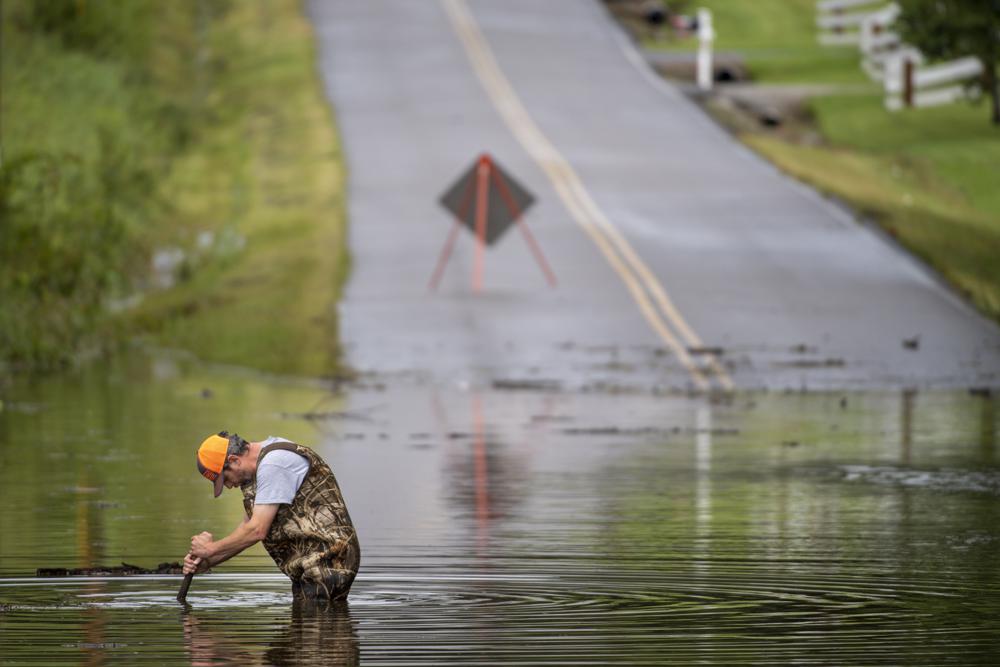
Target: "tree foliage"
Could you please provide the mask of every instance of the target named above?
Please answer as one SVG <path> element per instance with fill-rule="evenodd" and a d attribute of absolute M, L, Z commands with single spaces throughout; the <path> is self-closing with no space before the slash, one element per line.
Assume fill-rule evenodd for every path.
<path fill-rule="evenodd" d="M 901 10 L 897 23 L 897 28 L 904 42 L 914 45 L 931 59 L 951 59 L 970 56 L 978 57 L 983 66 L 982 87 L 992 101 L 992 119 L 995 124 L 1000 124 L 1000 94 L 998 90 L 997 65 L 1000 60 L 1000 0 L 898 0 Z"/>
<path fill-rule="evenodd" d="M 127 291 L 130 278 L 143 268 L 146 256 L 141 247 L 139 228 L 145 218 L 154 187 L 153 174 L 109 131 L 103 131 L 95 165 L 72 154 L 26 153 L 6 162 L 0 169 L 0 297 L 4 303 L 0 313 L 0 350 L 8 363 L 35 368 L 47 368 L 67 360 L 101 317 L 107 298 Z"/>
<path fill-rule="evenodd" d="M 186 146 L 198 141 L 211 67 L 216 66 L 208 44 L 213 20 L 227 10 L 226 0 L 4 0 L 0 5 L 3 33 L 0 107 L 2 150 L 0 169 L 0 368 L 48 369 L 70 361 L 79 350 L 101 342 L 96 334 L 110 321 L 109 304 L 119 303 L 145 281 L 158 224 L 169 211 L 159 192 L 159 179 Z"/>

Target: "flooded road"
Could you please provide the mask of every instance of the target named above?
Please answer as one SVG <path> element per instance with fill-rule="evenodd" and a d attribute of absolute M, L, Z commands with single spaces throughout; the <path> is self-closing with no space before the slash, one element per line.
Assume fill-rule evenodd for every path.
<path fill-rule="evenodd" d="M 0 431 L 0 664 L 293 664 L 510 663 L 759 664 L 992 663 L 1000 647 L 1000 474 L 997 447 L 1000 399 L 966 392 L 744 393 L 722 401 L 676 394 L 549 391 L 366 382 L 339 392 L 321 384 L 194 366 L 181 358 L 131 356 L 66 377 L 12 385 L 4 389 Z M 35 568 L 131 564 L 148 567 L 182 558 L 190 535 L 203 529 L 224 535 L 241 519 L 238 492 L 228 491 L 217 501 L 194 469 L 194 448 L 205 434 L 226 427 L 254 439 L 280 434 L 316 448 L 336 472 L 362 541 L 362 568 L 346 607 L 293 606 L 288 583 L 259 546 L 193 582 L 186 611 L 174 601 L 181 577 L 35 579 Z"/>

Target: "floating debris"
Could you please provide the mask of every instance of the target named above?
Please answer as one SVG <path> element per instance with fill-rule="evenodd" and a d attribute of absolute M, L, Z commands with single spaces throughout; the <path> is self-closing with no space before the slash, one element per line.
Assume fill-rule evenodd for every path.
<path fill-rule="evenodd" d="M 865 482 L 884 485 L 919 488 L 945 491 L 968 492 L 982 492 L 1000 495 L 1000 474 L 994 471 L 960 470 L 952 469 L 924 470 L 890 466 L 844 465 L 838 467 L 843 479 L 848 482 Z"/>
<path fill-rule="evenodd" d="M 721 427 L 717 428 L 691 428 L 685 429 L 685 433 L 694 434 L 707 434 L 715 436 L 732 435 L 736 435 L 740 433 L 739 428 L 728 428 Z"/>
<path fill-rule="evenodd" d="M 647 427 L 625 428 L 617 426 L 599 426 L 597 427 L 571 427 L 563 429 L 562 432 L 569 435 L 662 435 L 677 434 L 682 430 L 678 427 L 667 428 Z"/>
<path fill-rule="evenodd" d="M 783 367 L 802 368 L 827 368 L 842 367 L 846 365 L 845 361 L 840 358 L 828 358 L 824 359 L 808 359 L 773 362 L 775 366 Z"/>
<path fill-rule="evenodd" d="M 533 415 L 530 419 L 531 423 L 550 422 L 558 422 L 573 421 L 574 417 L 567 415 Z"/>
<path fill-rule="evenodd" d="M 303 419 L 309 421 L 342 420 L 349 420 L 372 421 L 368 416 L 357 412 L 343 411 L 319 411 L 315 412 L 292 413 L 284 412 L 278 413 L 282 419 Z"/>
<path fill-rule="evenodd" d="M 687 350 L 690 355 L 712 355 L 719 356 L 724 355 L 725 351 L 722 347 L 703 346 L 699 347 L 688 347 Z"/>
<path fill-rule="evenodd" d="M 99 487 L 70 486 L 72 487 L 63 487 L 62 491 L 73 494 L 95 494 L 100 492 L 103 490 Z"/>
<path fill-rule="evenodd" d="M 539 379 L 497 379 L 492 382 L 492 388 L 499 390 L 557 391 L 561 389 L 561 383 L 555 380 Z"/>
<path fill-rule="evenodd" d="M 110 509 L 122 507 L 121 503 L 114 501 L 100 500 L 91 501 L 92 505 L 99 509 Z"/>
<path fill-rule="evenodd" d="M 127 576 L 157 574 L 182 574 L 183 566 L 178 562 L 167 562 L 161 563 L 154 569 L 148 569 L 122 562 L 121 566 L 117 566 L 81 568 L 37 568 L 36 577 L 100 576 Z"/>
<path fill-rule="evenodd" d="M 733 428 L 708 428 L 654 427 L 649 426 L 643 427 L 628 428 L 616 426 L 597 426 L 595 427 L 571 427 L 562 429 L 562 433 L 569 435 L 623 435 L 627 436 L 648 435 L 664 436 L 668 435 L 687 434 L 734 435 L 740 433 L 739 429 Z"/>

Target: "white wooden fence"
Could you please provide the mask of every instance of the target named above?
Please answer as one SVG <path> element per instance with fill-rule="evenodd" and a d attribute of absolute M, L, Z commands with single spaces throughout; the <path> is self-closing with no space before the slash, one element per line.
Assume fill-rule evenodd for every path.
<path fill-rule="evenodd" d="M 864 19 L 877 10 L 884 4 L 884 0 L 820 0 L 817 4 L 817 11 L 816 24 L 820 31 L 818 37 L 820 43 L 826 45 L 858 45 L 861 38 L 861 26 Z"/>
<path fill-rule="evenodd" d="M 862 57 L 861 65 L 870 78 L 876 81 L 882 81 L 884 77 L 885 63 L 903 49 L 910 51 L 916 50 L 904 45 L 898 33 L 891 30 L 892 25 L 900 13 L 900 7 L 893 3 L 867 15 L 861 23 L 859 46 Z M 919 56 L 915 52 L 912 56 Z"/>
<path fill-rule="evenodd" d="M 896 3 L 882 4 L 882 0 L 821 0 L 816 4 L 820 43 L 827 45 L 857 45 L 861 53 L 861 66 L 871 79 L 884 83 L 886 109 L 895 111 L 907 106 L 920 107 L 951 103 L 969 95 L 968 81 L 983 74 L 981 64 L 974 56 L 924 67 L 924 58 L 918 49 L 903 42 L 898 34 L 891 29 L 901 10 Z"/>
<path fill-rule="evenodd" d="M 968 57 L 940 64 L 922 67 L 913 59 L 903 54 L 888 60 L 884 81 L 886 109 L 895 111 L 907 106 L 914 107 L 922 107 L 948 104 L 978 92 L 976 88 L 969 89 L 965 82 L 982 74 L 982 64 L 977 57 Z"/>

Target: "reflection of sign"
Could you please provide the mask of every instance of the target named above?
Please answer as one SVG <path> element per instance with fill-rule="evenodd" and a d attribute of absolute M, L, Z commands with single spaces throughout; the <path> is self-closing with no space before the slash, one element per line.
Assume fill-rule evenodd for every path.
<path fill-rule="evenodd" d="M 478 238 L 483 238 L 488 246 L 494 244 L 534 202 L 534 198 L 504 170 L 487 155 L 483 155 L 468 169 L 440 199 L 440 203 L 447 209 Z M 480 224 L 485 225 L 481 235 L 478 228 Z"/>
<path fill-rule="evenodd" d="M 515 223 L 519 226 L 550 284 L 555 286 L 555 278 L 548 266 L 536 242 L 521 218 L 525 210 L 533 204 L 534 198 L 487 154 L 482 154 L 476 161 L 440 198 L 440 203 L 452 213 L 455 221 L 432 277 L 429 288 L 436 289 L 453 246 L 459 227 L 464 225 L 477 239 L 473 278 L 473 290 L 480 291 L 482 284 L 484 249 L 486 245 L 492 245 Z"/>

